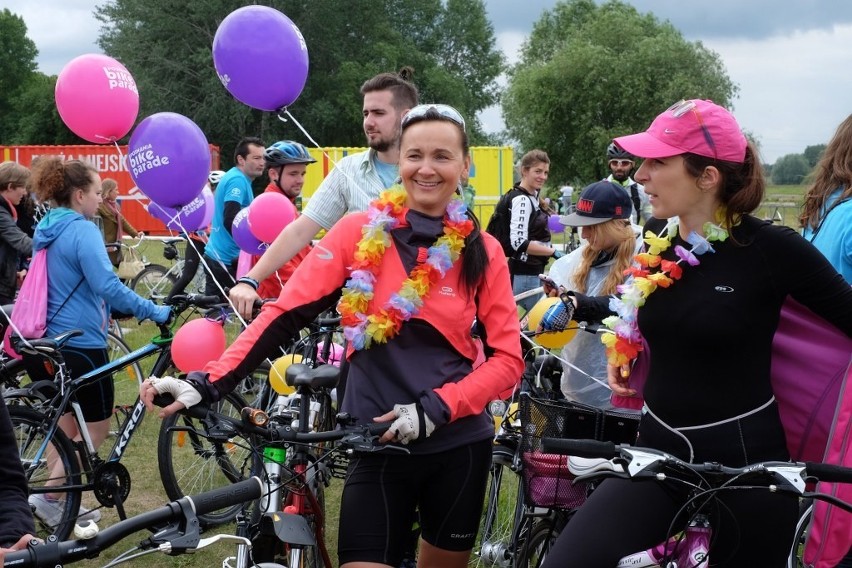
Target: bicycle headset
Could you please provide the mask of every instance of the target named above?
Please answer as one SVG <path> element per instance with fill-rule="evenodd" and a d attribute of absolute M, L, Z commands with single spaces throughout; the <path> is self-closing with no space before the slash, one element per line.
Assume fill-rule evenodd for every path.
<path fill-rule="evenodd" d="M 268 167 L 281 166 L 289 164 L 305 164 L 316 163 L 315 159 L 311 157 L 306 148 L 300 143 L 288 140 L 283 140 L 273 144 L 264 150 L 264 159 Z"/>

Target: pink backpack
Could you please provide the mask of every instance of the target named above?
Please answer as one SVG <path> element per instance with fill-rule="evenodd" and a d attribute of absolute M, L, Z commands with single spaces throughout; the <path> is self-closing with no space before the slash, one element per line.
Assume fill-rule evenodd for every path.
<path fill-rule="evenodd" d="M 46 334 L 47 320 L 48 286 L 47 265 L 47 256 L 46 247 L 37 251 L 32 258 L 27 274 L 19 291 L 13 309 L 11 319 L 12 324 L 6 330 L 3 340 L 3 349 L 9 355 L 17 359 L 22 358 L 11 346 L 10 335 L 16 330 L 25 338 L 41 338 Z"/>

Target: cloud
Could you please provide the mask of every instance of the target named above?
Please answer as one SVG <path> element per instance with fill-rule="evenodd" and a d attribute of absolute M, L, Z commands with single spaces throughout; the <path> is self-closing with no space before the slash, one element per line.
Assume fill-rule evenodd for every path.
<path fill-rule="evenodd" d="M 100 23 L 94 18 L 95 4 L 92 0 L 65 0 L 57 2 L 46 0 L 35 2 L 28 0 L 6 0 L 6 7 L 14 14 L 23 18 L 27 26 L 28 36 L 36 45 L 39 52 L 38 67 L 41 72 L 50 75 L 58 74 L 65 64 L 77 56 L 88 53 L 103 53 L 96 43 L 100 29 Z"/>

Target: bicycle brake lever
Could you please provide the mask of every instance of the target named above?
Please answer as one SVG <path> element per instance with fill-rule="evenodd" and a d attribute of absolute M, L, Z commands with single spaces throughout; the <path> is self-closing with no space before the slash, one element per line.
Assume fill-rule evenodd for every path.
<path fill-rule="evenodd" d="M 200 550 L 208 546 L 224 540 L 228 540 L 235 541 L 239 544 L 243 544 L 251 548 L 252 544 L 248 538 L 227 534 L 219 534 L 211 537 L 199 539 L 196 550 Z"/>

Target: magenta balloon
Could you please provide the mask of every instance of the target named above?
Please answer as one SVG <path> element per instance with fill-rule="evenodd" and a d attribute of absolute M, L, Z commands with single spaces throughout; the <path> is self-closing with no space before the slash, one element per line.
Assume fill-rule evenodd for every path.
<path fill-rule="evenodd" d="M 565 226 L 560 222 L 560 216 L 556 214 L 551 214 L 548 219 L 548 228 L 550 232 L 562 232 L 565 230 Z"/>
<path fill-rule="evenodd" d="M 205 215 L 200 229 L 205 229 L 210 226 L 214 212 L 215 206 L 214 196 L 208 184 L 202 189 L 202 196 L 205 201 Z"/>
<path fill-rule="evenodd" d="M 179 209 L 167 207 L 163 207 L 154 202 L 149 203 L 148 210 L 151 215 L 165 223 L 168 229 L 178 232 L 193 232 L 205 227 L 204 220 L 207 213 L 208 204 L 203 193 L 186 205 Z"/>
<path fill-rule="evenodd" d="M 305 41 L 297 26 L 285 14 L 266 6 L 253 5 L 239 8 L 228 15 L 220 24 L 215 34 L 212 47 L 214 66 L 221 81 L 228 91 L 239 101 L 253 108 L 268 111 L 276 111 L 293 103 L 301 93 L 306 82 L 308 70 L 308 53 Z"/>
<path fill-rule="evenodd" d="M 75 58 L 65 65 L 58 76 L 55 87 L 55 101 L 60 116 L 69 129 L 82 138 L 96 144 L 110 143 L 123 137 L 129 132 L 137 118 L 139 106 L 138 90 L 134 79 L 124 66 L 111 57 L 99 54 L 86 54 Z"/>
<path fill-rule="evenodd" d="M 127 161 L 127 167 L 135 183 L 151 200 L 164 207 L 180 208 L 198 197 L 206 183 L 211 161 L 209 145 L 203 132 L 191 119 L 177 113 L 163 112 L 146 117 L 134 130 L 129 142 Z"/>
<path fill-rule="evenodd" d="M 264 253 L 266 249 L 266 245 L 254 236 L 250 231 L 247 218 L 248 216 L 248 208 L 245 208 L 238 212 L 233 221 L 232 226 L 232 237 L 241 250 L 256 255 L 260 255 Z"/>
<path fill-rule="evenodd" d="M 263 242 L 272 243 L 286 225 L 294 220 L 296 216 L 296 208 L 288 198 L 281 193 L 267 192 L 256 197 L 248 207 L 248 222 L 252 234 Z"/>

